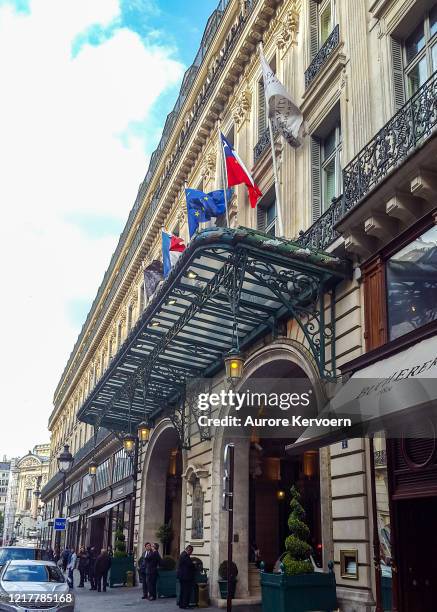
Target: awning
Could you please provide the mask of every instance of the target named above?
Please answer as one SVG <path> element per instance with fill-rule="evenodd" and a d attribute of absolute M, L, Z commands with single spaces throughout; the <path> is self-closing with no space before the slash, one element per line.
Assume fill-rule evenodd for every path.
<path fill-rule="evenodd" d="M 286 448 L 291 452 L 299 452 L 324 446 L 352 437 L 363 436 L 384 430 L 389 430 L 391 436 L 423 437 L 427 435 L 426 428 L 415 426 L 416 412 L 422 410 L 419 422 L 434 417 L 437 413 L 437 336 L 422 341 L 398 353 L 355 372 L 345 385 L 339 387 L 333 398 L 318 418 L 351 418 L 352 427 L 334 427 L 314 426 L 307 428 L 294 444 Z"/>
<path fill-rule="evenodd" d="M 237 336 L 240 350 L 248 348 L 259 338 L 275 331 L 281 319 L 294 318 L 298 321 L 308 350 L 312 353 L 321 376 L 326 378 L 333 377 L 334 356 L 331 352 L 332 329 L 329 322 L 325 322 L 325 308 L 319 307 L 332 287 L 351 273 L 348 262 L 324 252 L 303 248 L 296 243 L 241 227 L 237 229 L 210 228 L 195 235 L 166 280 L 161 285 L 103 376 L 79 410 L 78 419 L 98 427 L 102 426 L 114 432 L 125 432 L 147 418 L 152 420 L 172 403 L 182 393 L 187 381 L 202 377 L 211 377 L 223 367 L 223 356 L 235 346 Z"/>
<path fill-rule="evenodd" d="M 68 517 L 67 520 L 68 524 L 73 523 L 78 521 L 80 517 L 80 515 L 77 515 L 73 517 Z"/>
<path fill-rule="evenodd" d="M 102 514 L 116 506 L 123 502 L 124 501 L 123 499 L 115 502 L 110 503 L 104 506 L 87 517 L 89 519 L 97 516 Z"/>

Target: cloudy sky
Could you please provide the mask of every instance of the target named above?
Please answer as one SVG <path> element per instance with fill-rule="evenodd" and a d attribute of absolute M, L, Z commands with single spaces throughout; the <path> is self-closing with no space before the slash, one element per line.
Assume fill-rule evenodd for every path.
<path fill-rule="evenodd" d="M 175 102 L 183 74 L 195 56 L 206 21 L 218 0 L 0 0 L 0 202 L 2 213 L 0 228 L 1 293 L 0 410 L 0 457 L 22 455 L 35 444 L 48 441 L 47 420 L 52 408 L 53 392 L 94 297 L 147 168 L 149 157 L 158 142 L 165 117 Z"/>

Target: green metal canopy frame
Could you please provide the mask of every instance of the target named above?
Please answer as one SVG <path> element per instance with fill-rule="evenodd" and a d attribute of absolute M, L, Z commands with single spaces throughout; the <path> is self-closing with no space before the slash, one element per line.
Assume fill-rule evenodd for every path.
<path fill-rule="evenodd" d="M 300 327 L 322 378 L 335 378 L 334 330 L 334 311 L 325 322 L 325 296 L 341 280 L 350 276 L 349 263 L 324 252 L 303 248 L 295 243 L 242 227 L 235 229 L 213 227 L 196 234 L 165 281 L 160 286 L 102 377 L 80 409 L 77 418 L 98 428 L 105 427 L 118 435 L 122 432 L 132 433 L 141 420 L 151 422 L 163 412 L 171 418 L 180 436 L 182 446 L 189 447 L 186 419 L 186 402 L 195 417 L 195 402 L 191 402 L 186 389 L 200 379 L 210 378 L 223 367 L 223 358 L 229 350 L 237 346 L 243 351 L 266 333 L 275 332 L 279 321 L 294 318 Z M 199 431 L 202 438 L 208 437 L 208 431 Z M 327 359 L 327 347 L 331 353 Z"/>

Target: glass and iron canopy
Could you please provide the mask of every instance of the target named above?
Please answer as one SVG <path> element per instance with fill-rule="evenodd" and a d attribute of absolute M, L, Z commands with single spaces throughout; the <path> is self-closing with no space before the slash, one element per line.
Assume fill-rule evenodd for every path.
<path fill-rule="evenodd" d="M 143 423 L 151 424 L 163 412 L 171 412 L 186 399 L 186 390 L 191 381 L 210 377 L 223 369 L 225 358 L 235 350 L 242 354 L 260 338 L 270 333 L 275 338 L 283 322 L 294 318 L 302 330 L 305 344 L 312 355 L 321 377 L 332 378 L 335 374 L 335 357 L 333 349 L 333 329 L 331 323 L 335 318 L 326 306 L 326 297 L 336 284 L 350 274 L 348 263 L 327 253 L 304 248 L 295 243 L 242 227 L 235 229 L 213 227 L 196 234 L 167 278 L 160 285 L 106 371 L 80 409 L 78 418 L 96 427 L 105 427 L 114 432 L 131 434 Z M 332 309 L 335 300 L 330 299 Z"/>

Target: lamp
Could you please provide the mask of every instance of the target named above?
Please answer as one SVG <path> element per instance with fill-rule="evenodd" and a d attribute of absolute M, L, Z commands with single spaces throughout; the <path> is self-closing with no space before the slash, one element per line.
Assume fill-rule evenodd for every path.
<path fill-rule="evenodd" d="M 226 375 L 228 379 L 237 380 L 241 379 L 243 371 L 244 364 L 244 360 L 240 352 L 236 348 L 232 348 L 229 352 L 224 359 L 225 365 Z"/>
<path fill-rule="evenodd" d="M 58 456 L 57 460 L 58 464 L 58 468 L 61 473 L 66 474 L 70 469 L 72 465 L 74 460 L 72 455 L 69 450 L 69 446 L 64 444 L 64 449 L 62 453 Z"/>
<path fill-rule="evenodd" d="M 149 441 L 151 428 L 149 424 L 145 421 L 142 421 L 138 426 L 137 433 L 138 431 L 138 440 L 144 444 L 148 442 Z"/>
<path fill-rule="evenodd" d="M 91 478 L 95 477 L 96 475 L 98 465 L 97 464 L 93 459 L 89 464 L 88 469 L 88 473 Z"/>
<path fill-rule="evenodd" d="M 282 501 L 284 500 L 286 495 L 284 490 L 281 489 L 277 491 L 276 496 L 278 501 Z"/>
<path fill-rule="evenodd" d="M 128 456 L 132 456 L 135 448 L 135 437 L 131 434 L 129 433 L 124 436 L 123 441 L 123 447 L 125 451 Z"/>

